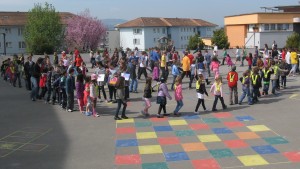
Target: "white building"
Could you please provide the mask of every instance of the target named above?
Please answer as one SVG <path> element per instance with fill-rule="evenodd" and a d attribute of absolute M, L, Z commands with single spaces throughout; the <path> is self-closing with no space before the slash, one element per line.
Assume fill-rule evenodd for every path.
<path fill-rule="evenodd" d="M 106 34 L 104 40 L 104 45 L 105 45 L 104 47 L 108 49 L 110 51 L 114 51 L 115 48 L 119 49 L 120 47 L 120 32 L 117 30 L 109 30 L 105 32 L 107 33 Z"/>
<path fill-rule="evenodd" d="M 203 38 L 207 38 L 212 37 L 214 31 L 217 27 L 217 25 L 208 22 L 200 19 L 172 18 L 159 18 L 145 17 L 141 17 L 116 26 L 116 27 L 120 32 L 120 46 L 124 48 L 128 48 L 132 49 L 137 47 L 142 50 L 157 46 L 159 38 L 166 37 L 172 40 L 174 45 L 176 49 L 185 49 L 188 44 L 189 38 L 197 33 Z"/>

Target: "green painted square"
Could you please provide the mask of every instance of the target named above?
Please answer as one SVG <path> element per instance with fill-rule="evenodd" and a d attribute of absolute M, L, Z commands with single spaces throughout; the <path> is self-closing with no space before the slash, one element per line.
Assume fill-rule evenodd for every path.
<path fill-rule="evenodd" d="M 222 158 L 229 157 L 233 157 L 234 155 L 230 149 L 216 149 L 214 150 L 209 150 L 209 151 L 214 158 Z"/>
<path fill-rule="evenodd" d="M 15 150 L 24 145 L 25 144 L 20 143 L 8 142 L 0 142 L 0 149 L 4 149 Z"/>
<path fill-rule="evenodd" d="M 210 123 L 220 123 L 221 121 L 219 119 L 215 118 L 204 118 L 203 120 L 204 122 L 209 124 Z"/>
<path fill-rule="evenodd" d="M 160 162 L 158 163 L 143 163 L 142 165 L 142 169 L 169 169 L 166 163 L 164 162 Z"/>
<path fill-rule="evenodd" d="M 286 144 L 289 142 L 287 140 L 281 137 L 270 137 L 268 138 L 263 138 L 265 141 L 272 145 L 277 144 Z"/>
<path fill-rule="evenodd" d="M 176 136 L 179 137 L 190 136 L 194 136 L 195 134 L 193 130 L 179 130 L 175 131 Z"/>
<path fill-rule="evenodd" d="M 135 122 L 135 127 L 147 127 L 152 126 L 152 122 Z"/>

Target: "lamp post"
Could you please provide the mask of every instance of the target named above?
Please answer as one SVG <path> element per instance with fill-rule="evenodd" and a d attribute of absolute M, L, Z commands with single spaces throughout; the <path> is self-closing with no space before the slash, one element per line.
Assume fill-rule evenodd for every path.
<path fill-rule="evenodd" d="M 4 55 L 6 55 L 6 33 L 0 33 L 3 35 L 4 45 L 3 44 L 4 48 Z"/>

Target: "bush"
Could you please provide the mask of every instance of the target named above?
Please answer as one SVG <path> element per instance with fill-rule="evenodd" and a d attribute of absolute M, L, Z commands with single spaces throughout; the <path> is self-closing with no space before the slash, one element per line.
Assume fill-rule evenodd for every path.
<path fill-rule="evenodd" d="M 292 34 L 287 38 L 286 45 L 287 48 L 291 48 L 300 49 L 300 35 L 297 33 L 295 32 Z"/>
<path fill-rule="evenodd" d="M 190 37 L 188 45 L 188 49 L 191 50 L 196 50 L 198 47 L 201 51 L 202 50 L 205 44 L 204 43 L 198 34 L 193 35 L 195 36 Z"/>
<path fill-rule="evenodd" d="M 224 48 L 228 49 L 230 45 L 229 41 L 228 43 L 228 38 L 224 30 L 225 29 L 220 29 L 216 30 L 213 32 L 212 43 L 213 44 L 217 45 L 219 49 L 223 49 Z"/>

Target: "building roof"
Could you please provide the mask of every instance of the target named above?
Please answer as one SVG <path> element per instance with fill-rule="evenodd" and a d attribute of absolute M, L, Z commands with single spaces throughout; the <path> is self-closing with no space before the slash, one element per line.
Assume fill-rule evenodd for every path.
<path fill-rule="evenodd" d="M 27 18 L 28 12 L 0 12 L 0 26 L 22 26 L 26 24 L 27 20 Z M 73 16 L 75 16 L 71 13 L 67 12 L 59 12 L 60 15 L 62 20 L 61 20 L 63 24 L 67 24 L 67 19 Z"/>
<path fill-rule="evenodd" d="M 217 25 L 200 19 L 182 18 L 165 18 L 147 17 L 140 17 L 122 24 L 117 25 L 116 27 L 119 28 L 139 27 L 163 27 L 182 26 L 217 26 Z"/>
<path fill-rule="evenodd" d="M 248 13 L 233 15 L 223 17 L 226 18 L 240 16 L 250 15 L 254 15 L 259 14 L 257 15 L 262 14 L 266 14 L 270 15 L 275 14 L 273 15 L 278 14 L 276 15 L 280 14 L 284 14 L 282 15 L 287 14 L 300 14 L 300 12 L 257 12 L 253 13 Z"/>

